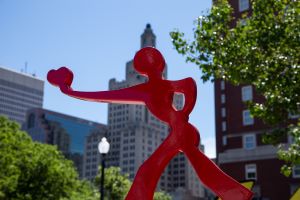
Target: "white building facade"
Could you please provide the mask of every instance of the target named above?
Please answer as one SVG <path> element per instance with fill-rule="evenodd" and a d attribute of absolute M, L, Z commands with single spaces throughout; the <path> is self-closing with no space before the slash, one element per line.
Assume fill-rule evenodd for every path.
<path fill-rule="evenodd" d="M 101 160 L 101 155 L 98 150 L 98 145 L 102 138 L 106 137 L 107 131 L 107 130 L 106 126 L 102 126 L 104 127 L 99 128 L 95 131 L 94 131 L 89 135 L 85 138 L 84 152 L 83 161 L 83 171 L 82 173 L 84 178 L 89 180 L 93 180 L 98 173 L 98 167 L 100 166 Z"/>
<path fill-rule="evenodd" d="M 25 122 L 25 118 L 27 110 L 31 108 L 35 108 L 36 107 L 41 108 L 43 104 L 44 88 L 44 81 L 32 75 L 27 74 L 11 70 L 0 66 L 0 115 L 3 115 L 17 122 L 21 125 Z"/>

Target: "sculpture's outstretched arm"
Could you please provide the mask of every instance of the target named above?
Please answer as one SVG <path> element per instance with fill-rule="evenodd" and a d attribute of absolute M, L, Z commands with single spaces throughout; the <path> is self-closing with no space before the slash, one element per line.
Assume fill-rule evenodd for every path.
<path fill-rule="evenodd" d="M 73 79 L 73 75 L 72 71 L 65 67 L 62 67 L 57 70 L 52 70 L 48 72 L 47 78 L 50 83 L 55 86 L 59 87 L 62 92 L 67 95 L 76 98 L 89 101 L 100 102 L 113 103 L 136 104 L 144 104 L 147 98 L 147 93 L 143 92 L 144 86 L 143 84 L 123 89 L 118 90 L 104 91 L 89 92 L 75 91 L 71 88 L 72 81 Z"/>
<path fill-rule="evenodd" d="M 193 109 L 196 102 L 197 92 L 196 84 L 194 80 L 191 78 L 187 78 L 182 80 L 172 82 L 172 85 L 175 91 L 183 94 L 185 98 L 184 106 L 182 110 L 183 113 L 187 116 L 190 114 Z"/>
<path fill-rule="evenodd" d="M 106 91 L 86 92 L 78 91 L 74 91 L 71 87 L 64 85 L 65 86 L 60 86 L 60 90 L 65 94 L 72 97 L 84 100 L 98 102 L 128 104 L 144 104 L 146 96 L 143 96 L 143 93 L 138 90 L 136 85 L 135 86 L 128 88 L 117 90 Z"/>

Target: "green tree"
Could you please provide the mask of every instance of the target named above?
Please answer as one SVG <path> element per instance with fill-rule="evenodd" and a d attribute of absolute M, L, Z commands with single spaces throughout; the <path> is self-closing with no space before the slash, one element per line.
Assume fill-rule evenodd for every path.
<path fill-rule="evenodd" d="M 112 200 L 110 199 L 117 200 L 124 200 L 132 184 L 128 177 L 128 174 L 123 174 L 121 173 L 121 169 L 118 167 L 110 167 L 105 169 L 105 177 L 104 186 L 105 194 L 104 199 L 107 200 Z M 171 200 L 171 197 L 166 193 L 162 191 L 158 192 L 155 192 L 154 196 L 154 200 Z M 101 167 L 99 167 L 99 172 L 95 179 L 95 182 L 98 188 L 100 187 L 101 169 Z"/>
<path fill-rule="evenodd" d="M 112 199 L 117 200 L 121 200 L 125 199 L 126 195 L 130 189 L 131 183 L 129 179 L 127 174 L 122 174 L 120 168 L 116 167 L 108 167 L 110 168 L 105 168 L 105 179 L 104 183 L 105 199 L 108 200 Z M 101 167 L 99 167 L 99 172 L 95 179 L 95 182 L 98 188 L 100 187 L 101 169 Z"/>
<path fill-rule="evenodd" d="M 285 160 L 287 164 L 281 169 L 287 177 L 291 171 L 291 167 L 296 164 L 300 164 L 300 138 L 299 124 L 291 123 L 290 116 L 298 116 L 299 123 L 300 99 L 300 65 L 299 61 L 300 55 L 300 1 L 292 0 L 252 0 L 252 14 L 244 13 L 243 17 L 234 24 L 233 10 L 226 0 L 216 0 L 209 13 L 199 17 L 195 23 L 194 38 L 191 42 L 184 39 L 184 34 L 177 30 L 170 33 L 175 48 L 178 52 L 186 57 L 186 61 L 194 63 L 202 70 L 202 79 L 204 82 L 209 80 L 222 79 L 228 81 L 234 85 L 243 84 L 251 84 L 255 86 L 257 92 L 264 96 L 266 100 L 262 103 L 252 102 L 247 103 L 253 116 L 261 119 L 273 128 L 267 133 L 263 139 L 264 142 L 279 146 L 278 154 L 280 159 Z M 279 143 L 289 135 L 293 136 L 294 142 L 287 148 Z"/>
<path fill-rule="evenodd" d="M 158 192 L 155 192 L 154 196 L 154 200 L 171 200 L 171 196 L 168 194 L 162 191 Z"/>
<path fill-rule="evenodd" d="M 80 181 L 71 161 L 65 159 L 64 157 L 54 146 L 33 142 L 26 132 L 21 131 L 19 125 L 11 121 L 4 117 L 0 116 L 0 195 L 0 199 L 21 200 L 77 200 L 81 199 L 94 200 L 96 196 L 94 191 L 89 183 Z"/>

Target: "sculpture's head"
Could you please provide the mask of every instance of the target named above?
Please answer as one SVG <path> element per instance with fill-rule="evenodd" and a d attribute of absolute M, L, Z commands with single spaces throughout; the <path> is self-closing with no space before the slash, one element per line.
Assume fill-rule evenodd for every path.
<path fill-rule="evenodd" d="M 165 61 L 161 53 L 156 49 L 152 47 L 145 47 L 137 52 L 134 58 L 134 66 L 135 68 L 140 74 L 145 75 L 149 77 L 158 76 L 162 77 L 162 73 L 164 69 L 165 65 Z"/>

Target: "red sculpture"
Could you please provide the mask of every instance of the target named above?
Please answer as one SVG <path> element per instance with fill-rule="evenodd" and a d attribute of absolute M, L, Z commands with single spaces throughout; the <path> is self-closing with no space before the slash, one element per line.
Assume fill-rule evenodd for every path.
<path fill-rule="evenodd" d="M 141 104 L 146 105 L 151 112 L 161 120 L 167 123 L 170 127 L 171 132 L 158 148 L 140 167 L 135 178 L 132 186 L 125 200 L 152 200 L 157 183 L 163 171 L 172 158 L 179 152 L 183 152 L 187 156 L 202 182 L 223 200 L 251 200 L 253 193 L 220 170 L 217 166 L 198 149 L 200 137 L 196 128 L 188 122 L 189 115 L 195 105 L 196 97 L 196 84 L 192 77 L 177 81 L 170 81 L 162 79 L 162 73 L 165 66 L 165 62 L 163 57 L 159 51 L 151 47 L 146 47 L 137 52 L 134 58 L 134 66 L 137 72 L 149 78 L 148 81 L 144 83 L 124 89 L 109 91 L 87 92 L 74 91 L 71 87 L 73 78 L 73 74 L 67 67 L 62 67 L 57 70 L 52 70 L 48 72 L 47 80 L 53 85 L 59 87 L 62 92 L 72 97 L 90 101 L 112 103 L 135 104 Z M 182 110 L 176 110 L 172 105 L 174 93 L 182 93 L 185 97 L 185 104 Z"/>

